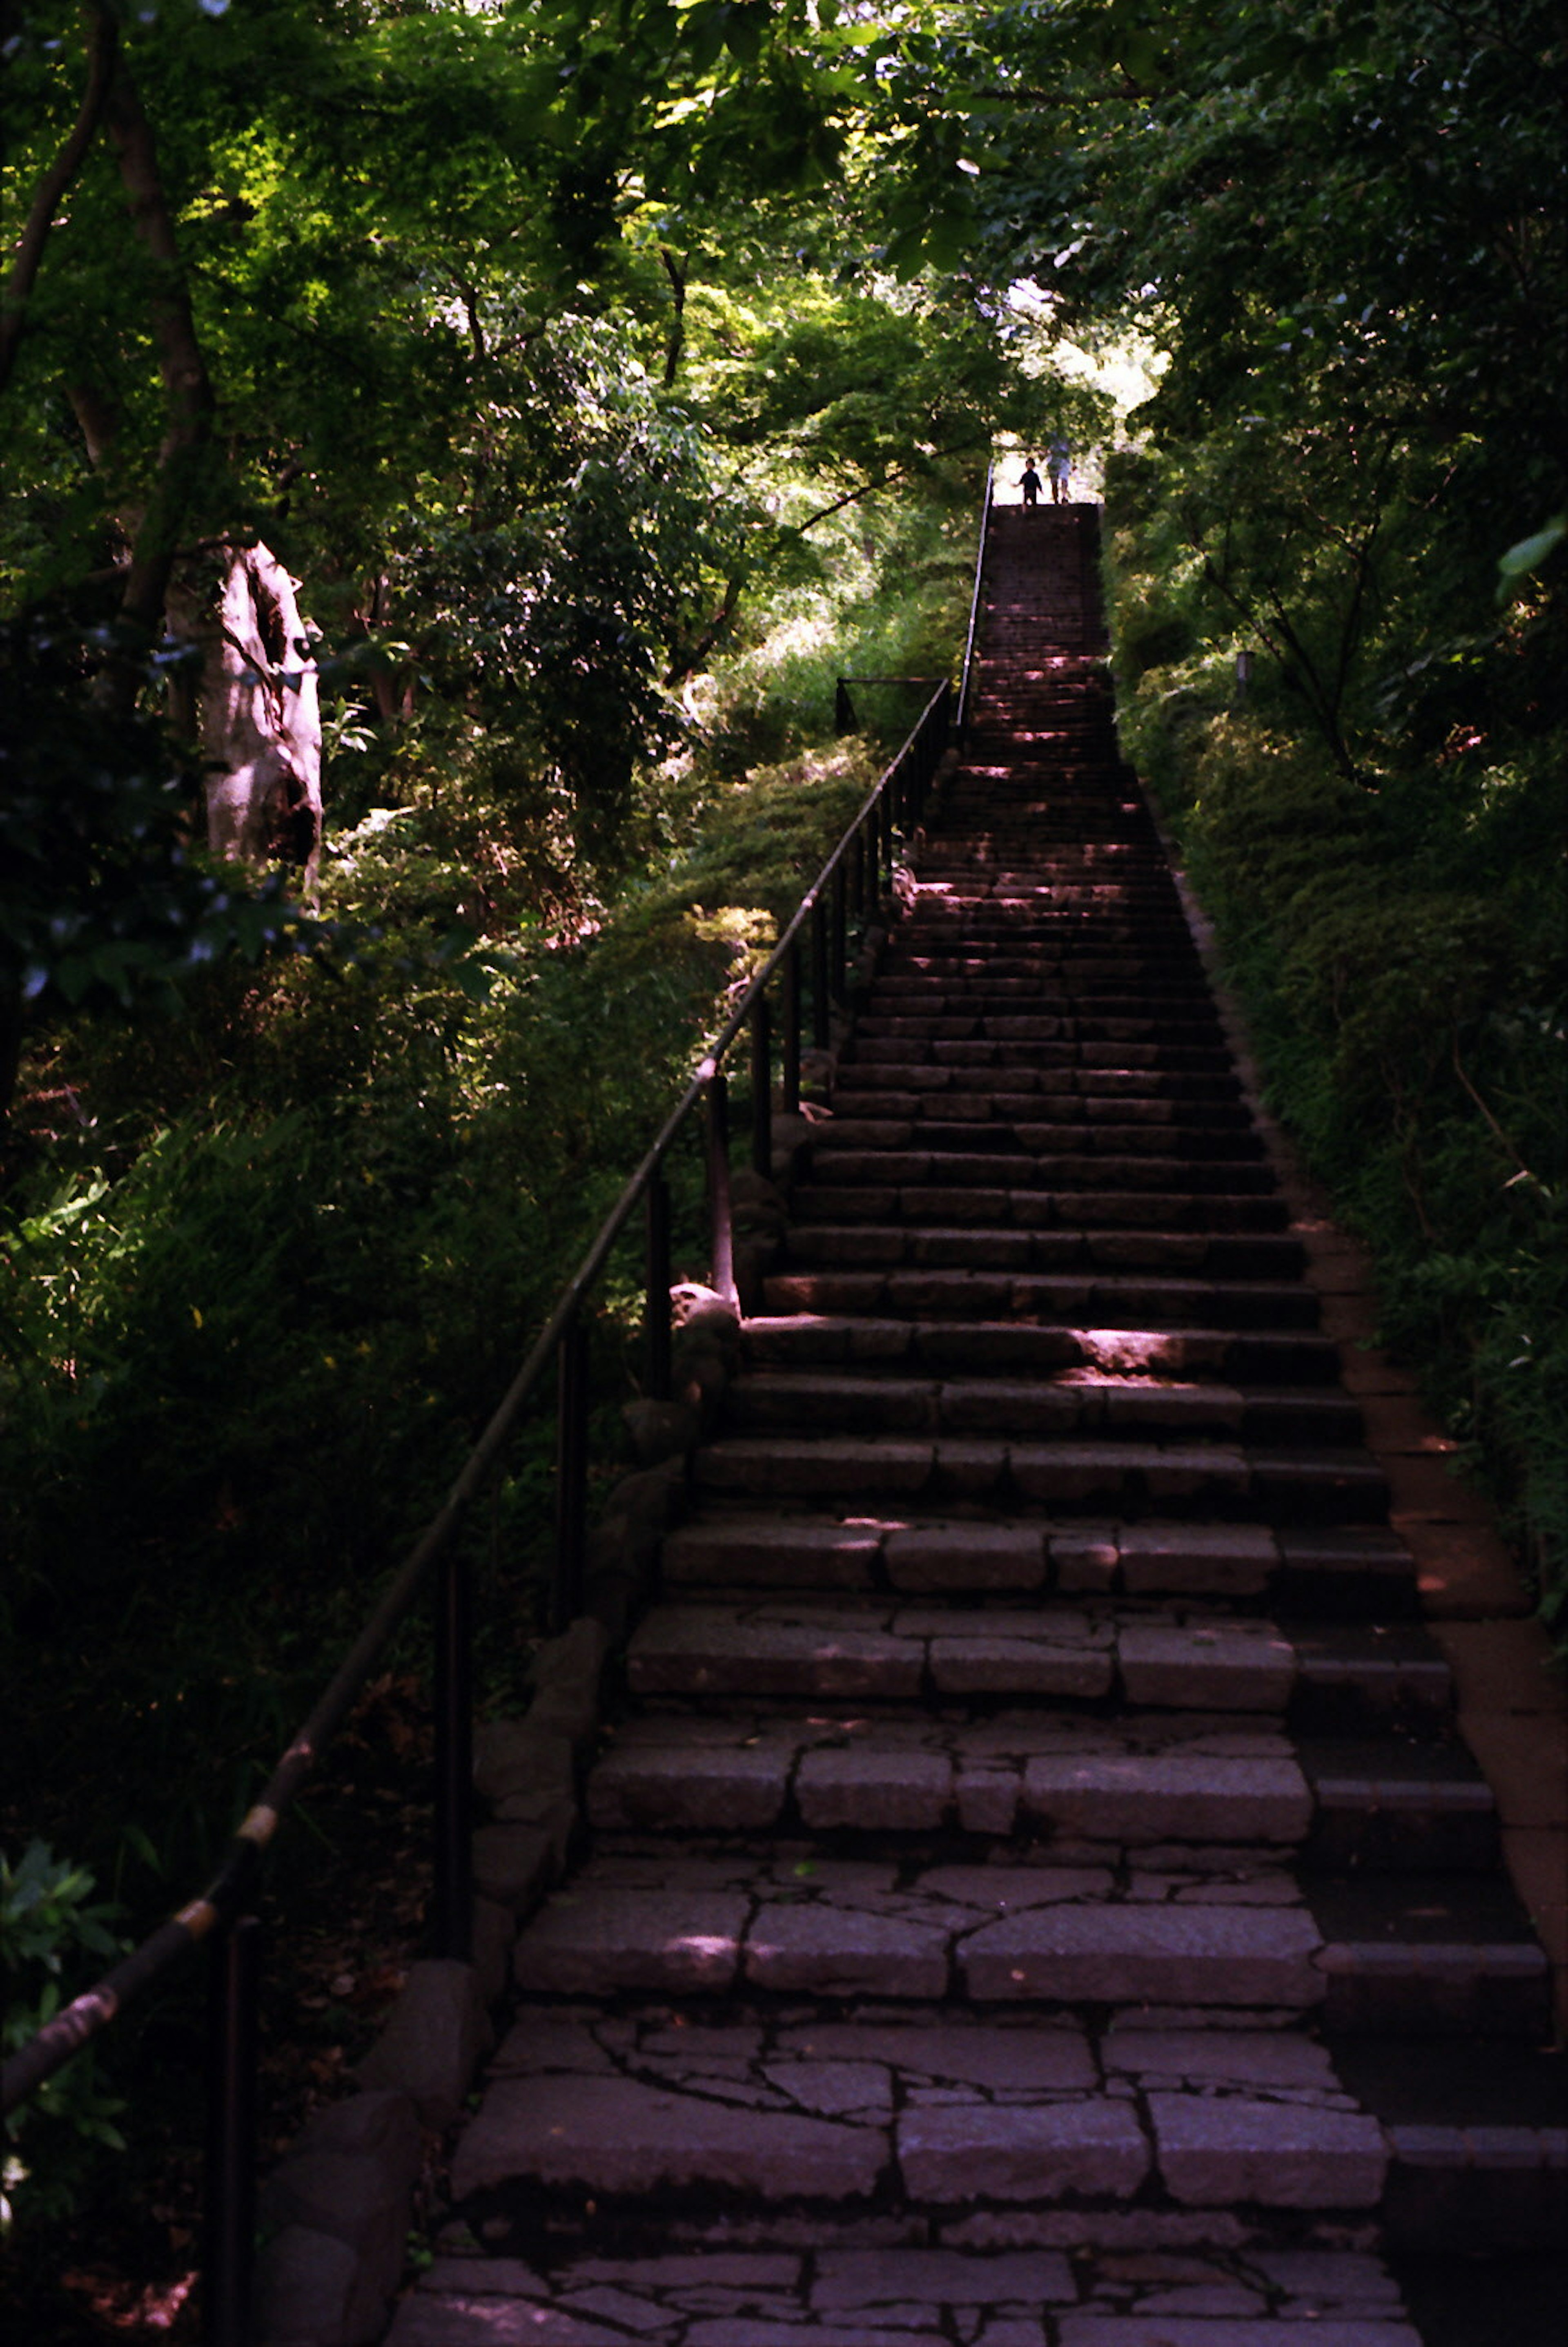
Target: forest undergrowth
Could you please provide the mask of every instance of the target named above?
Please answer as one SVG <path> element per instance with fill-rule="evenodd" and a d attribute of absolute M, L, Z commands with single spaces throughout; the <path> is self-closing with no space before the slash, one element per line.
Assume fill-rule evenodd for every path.
<path fill-rule="evenodd" d="M 1263 1068 L 1267 1099 L 1377 1264 L 1382 1342 L 1418 1373 L 1425 1398 L 1459 1445 L 1452 1467 L 1491 1495 L 1560 1644 L 1568 1639 L 1568 928 L 1563 914 L 1568 775 L 1550 605 L 1499 609 L 1466 640 L 1431 642 L 1404 676 L 1392 641 L 1366 696 L 1383 723 L 1348 774 L 1288 663 L 1237 659 L 1257 637 L 1225 609 L 1192 528 L 1182 463 L 1127 453 L 1112 466 L 1106 541 L 1123 743 L 1153 791 L 1216 930 Z M 1418 724 L 1399 728 L 1400 690 L 1418 704 Z"/>
<path fill-rule="evenodd" d="M 97 1926 L 57 1937 L 66 1994 L 94 1976 L 113 1937 L 139 1934 L 196 1886 L 408 1541 L 435 1506 L 737 989 L 756 966 L 926 697 L 917 689 L 862 694 L 861 733 L 833 734 L 835 677 L 950 674 L 966 615 L 974 516 L 965 502 L 848 518 L 833 560 L 772 600 L 705 681 L 684 752 L 642 777 L 614 866 L 585 867 L 545 794 L 531 794 L 503 730 L 465 727 L 443 712 L 389 738 L 353 719 L 332 767 L 317 952 L 212 972 L 168 1019 L 56 1024 L 28 1061 L 15 1112 L 3 1242 L 9 1308 L 4 1396 L 12 1469 L 0 1497 L 12 1569 L 0 1630 L 16 1699 L 7 1708 L 0 1845 L 66 1852 Z M 269 1895 L 276 1923 L 267 2133 L 281 2137 L 364 2049 L 420 1942 L 427 1870 L 426 1639 L 406 1631 L 280 1854 Z M 191 2267 L 196 2179 L 188 2091 L 199 2020 L 193 1983 L 123 2027 L 52 2113 L 29 2114 L 10 2261 L 15 2288 L 47 2290 L 54 2322 L 103 2323 L 116 2260 L 61 2247 L 68 2239 L 130 2241 L 120 2266 L 168 2275 L 147 2297 L 156 2331 Z M 482 1710 L 516 1709 L 541 1629 L 552 1524 L 553 1417 L 544 1406 L 514 1444 L 494 1504 L 473 1528 Z M 598 1471 L 625 1471 L 618 1406 L 639 1388 L 641 1263 L 632 1247 L 604 1280 L 592 1334 Z M 677 1276 L 708 1276 L 696 1147 L 675 1163 Z"/>

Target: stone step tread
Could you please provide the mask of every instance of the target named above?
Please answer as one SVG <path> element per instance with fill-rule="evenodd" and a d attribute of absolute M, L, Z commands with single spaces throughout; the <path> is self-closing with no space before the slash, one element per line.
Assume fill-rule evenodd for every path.
<path fill-rule="evenodd" d="M 484 2106 L 456 2144 L 452 2185 L 458 2199 L 520 2179 L 629 2195 L 717 2186 L 742 2189 L 753 2203 L 886 2195 L 951 2207 L 982 2199 L 1048 2206 L 1068 2197 L 1125 2199 L 1142 2190 L 1180 2206 L 1220 2209 L 1241 2198 L 1279 2208 L 1375 2209 L 1386 2178 L 1390 2153 L 1380 2127 L 1339 2090 L 1328 2056 L 1305 2035 L 1283 2032 L 1130 2032 L 1093 2038 L 1082 2029 L 932 2017 L 729 2021 L 677 2029 L 658 2009 L 597 2024 L 570 2013 L 530 2016 L 501 2045 Z"/>
<path fill-rule="evenodd" d="M 754 1314 L 742 1322 L 742 1338 L 749 1361 L 779 1367 L 801 1361 L 913 1365 L 923 1372 L 948 1375 L 974 1368 L 1025 1375 L 1077 1368 L 1118 1374 L 1212 1375 L 1223 1380 L 1320 1383 L 1339 1368 L 1336 1342 L 1311 1329 L 1239 1329 L 1219 1326 L 1162 1329 L 954 1316 L 931 1320 L 831 1313 Z"/>
<path fill-rule="evenodd" d="M 1237 1155 L 1219 1158 L 1192 1157 L 1166 1151 L 1134 1152 L 1067 1147 L 1006 1153 L 972 1148 L 855 1148 L 837 1140 L 811 1145 L 811 1169 L 814 1180 L 825 1185 L 921 1186 L 935 1190 L 981 1187 L 991 1193 L 1004 1185 L 1013 1189 L 1261 1194 L 1274 1191 L 1274 1174 L 1263 1160 Z"/>
<path fill-rule="evenodd" d="M 1304 1275 L 1308 1260 L 1302 1244 L 1288 1233 L 1226 1233 L 1133 1229 L 1094 1230 L 964 1222 L 949 1225 L 898 1220 L 835 1223 L 813 1218 L 795 1222 L 783 1235 L 788 1264 L 829 1263 L 882 1265 L 910 1262 L 932 1268 L 1107 1272 L 1157 1271 L 1207 1279 L 1285 1284 Z"/>
<path fill-rule="evenodd" d="M 1081 1115 L 1104 1121 L 1124 1116 L 1156 1121 L 1213 1116 L 1218 1121 L 1249 1113 L 1234 1078 L 1189 1076 L 1148 1071 L 1039 1070 L 1032 1084 L 1009 1077 L 1006 1086 L 966 1087 L 960 1071 L 927 1071 L 918 1085 L 901 1092 L 893 1070 L 851 1071 L 831 1094 L 837 1112 L 869 1116 L 920 1117 L 928 1114 L 1037 1121 L 1044 1112 L 1058 1117 Z"/>
<path fill-rule="evenodd" d="M 807 1179 L 794 1188 L 791 1204 L 797 1222 L 897 1224 L 914 1229 L 966 1226 L 1065 1230 L 1087 1241 L 1105 1234 L 1146 1235 L 1162 1230 L 1194 1237 L 1224 1240 L 1288 1233 L 1289 1210 L 1280 1195 L 1264 1188 L 1243 1195 L 1229 1191 L 1182 1189 L 1110 1191 L 1104 1187 L 1009 1187 L 982 1183 L 959 1186 L 863 1183 L 845 1186 Z"/>
<path fill-rule="evenodd" d="M 978 2339 L 1001 2347 L 1303 2347 L 1303 2321 L 1316 2347 L 1420 2347 L 1394 2280 L 1380 2260 L 1360 2251 L 1250 2249 L 1204 2253 L 1188 2240 L 1176 2254 L 1154 2255 L 1158 2231 L 1151 2231 L 1142 2262 L 1125 2250 L 1095 2261 L 1064 2212 L 1058 2247 L 980 2250 L 918 2245 L 673 2249 L 651 2229 L 644 2252 L 575 2258 L 545 2271 L 508 2254 L 439 2256 L 399 2310 L 387 2347 L 473 2347 L 503 2337 L 497 2301 L 526 2301 L 527 2338 L 541 2347 L 619 2347 L 629 2336 L 662 2347 L 946 2347 L 953 2339 Z"/>
<path fill-rule="evenodd" d="M 889 1589 L 907 1595 L 982 1595 L 997 1592 L 1135 1596 L 1211 1595 L 1234 1603 L 1263 1599 L 1282 1586 L 1308 1590 L 1348 1581 L 1388 1619 L 1401 1594 L 1413 1600 L 1414 1568 L 1408 1550 L 1383 1527 L 1274 1527 L 1248 1522 L 1150 1518 L 1140 1522 L 1021 1520 L 1001 1512 L 951 1517 L 933 1510 L 859 1511 L 851 1522 L 810 1510 L 790 1514 L 771 1507 L 766 1513 L 715 1510 L 670 1533 L 664 1542 L 663 1569 L 667 1584 L 714 1589 Z"/>
<path fill-rule="evenodd" d="M 1009 1163 L 1043 1157 L 1102 1153 L 1110 1159 L 1145 1154 L 1167 1160 L 1177 1152 L 1192 1160 L 1247 1163 L 1263 1154 L 1262 1141 L 1247 1122 L 1217 1122 L 1161 1119 L 1121 1122 L 1088 1118 L 1054 1123 L 955 1119 L 945 1099 L 939 1107 L 905 1118 L 835 1115 L 813 1127 L 809 1146 L 812 1161 L 840 1152 L 945 1157 L 993 1156 L 1003 1171 Z"/>
<path fill-rule="evenodd" d="M 612 2198 L 660 2195 L 666 2222 L 670 2197 L 743 2194 L 751 2208 L 848 2199 L 967 2211 L 981 2201 L 1017 2208 L 1126 2202 L 1180 2209 L 1378 2210 L 1400 2148 L 1397 2137 L 1344 2092 L 1327 2052 L 1301 2030 L 1140 2026 L 1099 2032 L 1008 2014 L 972 2017 L 930 2007 L 869 2017 L 769 2014 L 679 2024 L 667 2006 L 635 2007 L 606 2020 L 571 2006 L 528 2015 L 501 2045 L 483 2106 L 456 2144 L 452 2185 L 458 2202 L 514 2186 L 585 2188 Z M 1557 2150 L 1550 2130 L 1519 2131 L 1544 2166 Z M 1522 2139 L 1496 2149 L 1518 2157 Z"/>
<path fill-rule="evenodd" d="M 1289 1736 L 1263 1715 L 1245 1719 L 1233 1712 L 1142 1711 L 1111 1718 L 1010 1713 L 959 1723 L 916 1713 L 839 1721 L 760 1708 L 739 1698 L 721 1715 L 646 1712 L 625 1723 L 589 1778 L 589 1822 L 603 1831 L 677 1833 L 793 1831 L 891 1835 L 1052 1836 L 1054 1849 L 1094 1850 L 1115 1862 L 1153 1845 L 1170 1852 L 1198 1841 L 1294 1850 L 1329 1826 L 1345 1855 L 1354 1858 L 1353 1821 L 1371 1827 L 1373 1848 L 1399 1826 L 1410 1841 L 1410 1871 L 1446 1862 L 1445 1829 L 1492 1819 L 1492 1803 L 1484 1782 L 1429 1762 L 1425 1776 L 1355 1774 L 1355 1758 L 1314 1777 Z M 1319 1747 L 1319 1768 L 1336 1765 Z"/>
<path fill-rule="evenodd" d="M 752 1432 L 773 1427 L 801 1432 L 816 1426 L 844 1433 L 874 1430 L 1061 1436 L 1102 1432 L 1109 1436 L 1158 1428 L 1233 1435 L 1244 1440 L 1320 1441 L 1355 1448 L 1362 1437 L 1361 1413 L 1348 1397 L 1330 1388 L 1249 1388 L 1218 1381 L 1073 1368 L 1043 1378 L 915 1378 L 867 1367 L 860 1370 L 752 1369 L 734 1379 L 728 1391 L 727 1410 L 729 1427 Z"/>
<path fill-rule="evenodd" d="M 1062 1271 L 986 1271 L 969 1266 L 834 1267 L 769 1274 L 762 1284 L 769 1317 L 798 1314 L 920 1319 L 927 1316 L 974 1320 L 1018 1318 L 1098 1329 L 1199 1337 L 1213 1331 L 1254 1330 L 1278 1336 L 1315 1333 L 1319 1316 L 1319 1294 L 1302 1281 L 1218 1281 L 1145 1272 L 1074 1274 Z"/>
<path fill-rule="evenodd" d="M 1126 1072 L 1141 1069 L 1159 1071 L 1219 1073 L 1231 1072 L 1234 1062 L 1222 1042 L 1167 1041 L 1156 1035 L 1103 1032 L 1103 1022 L 1092 1033 L 1075 1021 L 1074 1031 L 1029 1042 L 985 1039 L 852 1038 L 842 1053 L 841 1066 L 858 1071 L 863 1065 L 911 1068 L 928 1065 L 969 1072 L 984 1068 L 1013 1070 L 1033 1066 L 1100 1068 Z"/>
<path fill-rule="evenodd" d="M 850 1132 L 861 1146 L 868 1130 L 896 1131 L 902 1135 L 977 1132 L 983 1145 L 1012 1146 L 1021 1128 L 1036 1129 L 1046 1113 L 1055 1120 L 1054 1130 L 1082 1127 L 1099 1133 L 1143 1127 L 1165 1134 L 1172 1131 L 1251 1131 L 1251 1112 L 1239 1100 L 1185 1099 L 1169 1095 L 1132 1098 L 1126 1092 L 1032 1092 L 1013 1095 L 991 1092 L 856 1092 L 840 1084 L 831 1096 L 832 1117 L 815 1127 L 813 1138 L 826 1143 L 843 1141 Z"/>
<path fill-rule="evenodd" d="M 1271 1620 L 1189 1605 L 993 1603 L 965 1609 L 880 1597 L 837 1603 L 805 1597 L 656 1604 L 637 1625 L 627 1654 L 627 1686 L 640 1698 L 791 1697 L 891 1702 L 1034 1696 L 1095 1701 L 1114 1697 L 1129 1706 L 1280 1715 L 1323 1686 L 1360 1695 L 1359 1710 L 1389 1711 L 1399 1699 L 1430 1727 L 1447 1719 L 1452 1686 L 1447 1663 L 1431 1640 L 1412 1635 L 1373 1653 L 1371 1637 L 1283 1629 Z M 1385 1745 L 1339 1748 L 1344 1775 L 1380 1779 L 1430 1750 L 1427 1744 Z"/>
<path fill-rule="evenodd" d="M 698 1490 L 759 1498 L 840 1499 L 870 1505 L 891 1497 L 1075 1512 L 1110 1508 L 1189 1513 L 1196 1510 L 1269 1523 L 1303 1514 L 1321 1522 L 1376 1522 L 1388 1512 L 1389 1486 L 1383 1469 L 1365 1451 L 1328 1448 L 1259 1448 L 1195 1438 L 1172 1441 L 989 1438 L 980 1435 L 810 1435 L 792 1432 L 725 1436 L 697 1450 L 693 1472 Z"/>

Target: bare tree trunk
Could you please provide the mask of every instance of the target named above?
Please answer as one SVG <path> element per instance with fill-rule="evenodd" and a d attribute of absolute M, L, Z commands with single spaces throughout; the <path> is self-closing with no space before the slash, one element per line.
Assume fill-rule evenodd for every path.
<path fill-rule="evenodd" d="M 307 890 L 313 885 L 319 863 L 321 834 L 321 730 L 312 638 L 298 607 L 296 582 L 264 543 L 230 548 L 216 610 L 188 610 L 188 633 L 202 651 L 198 732 L 207 779 L 206 795 L 209 845 L 216 854 L 256 863 L 277 861 L 304 867 Z"/>

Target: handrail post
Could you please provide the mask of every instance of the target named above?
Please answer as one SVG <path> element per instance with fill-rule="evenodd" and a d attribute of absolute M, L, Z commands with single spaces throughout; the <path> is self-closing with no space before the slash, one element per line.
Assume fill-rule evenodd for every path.
<path fill-rule="evenodd" d="M 202 2301 L 202 2347 L 250 2347 L 250 2307 L 256 2222 L 256 2143 L 260 1932 L 260 1918 L 247 1911 L 219 1927 L 211 1944 L 209 1992 L 209 2043 Z"/>
<path fill-rule="evenodd" d="M 830 1040 L 830 1023 L 829 996 L 828 910 L 819 897 L 813 901 L 810 918 L 812 966 L 812 1027 L 814 1046 L 819 1050 L 827 1050 Z"/>
<path fill-rule="evenodd" d="M 441 1957 L 466 1962 L 472 1955 L 473 1890 L 472 1822 L 473 1724 L 472 1577 L 461 1541 L 447 1542 L 435 1583 L 434 1691 L 434 1865 L 433 1886 L 437 1949 Z"/>
<path fill-rule="evenodd" d="M 772 1164 L 771 1113 L 771 1014 L 765 992 L 759 994 L 751 1016 L 752 1168 L 766 1179 L 771 1179 Z"/>
<path fill-rule="evenodd" d="M 802 999 L 801 957 L 798 942 L 791 942 L 784 966 L 784 1021 L 781 1051 L 781 1106 L 786 1116 L 799 1115 L 800 1098 L 800 1067 Z"/>
<path fill-rule="evenodd" d="M 712 1258 L 711 1283 L 716 1293 L 728 1301 L 735 1300 L 728 1138 L 728 1084 L 724 1073 L 715 1066 L 708 1076 L 706 1090 L 708 1133 L 708 1194 L 710 1222 Z"/>
<path fill-rule="evenodd" d="M 562 1332 L 557 1354 L 556 1535 L 551 1626 L 559 1633 L 577 1612 L 582 1584 L 585 1531 L 587 1346 L 580 1311 L 574 1310 Z"/>
<path fill-rule="evenodd" d="M 645 1327 L 647 1345 L 647 1372 L 649 1394 L 657 1400 L 667 1400 L 671 1388 L 671 1337 L 670 1307 L 671 1256 L 671 1212 L 668 1183 L 660 1166 L 650 1174 L 645 1195 L 646 1266 Z"/>

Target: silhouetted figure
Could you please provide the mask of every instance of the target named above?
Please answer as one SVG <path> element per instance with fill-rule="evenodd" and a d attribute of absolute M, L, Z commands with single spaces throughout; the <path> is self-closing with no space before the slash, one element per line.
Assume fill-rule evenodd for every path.
<path fill-rule="evenodd" d="M 1065 438 L 1058 436 L 1051 441 L 1047 456 L 1047 471 L 1050 480 L 1053 504 L 1058 504 L 1067 501 L 1067 487 L 1070 470 L 1070 446 Z"/>
<path fill-rule="evenodd" d="M 1020 483 L 1023 490 L 1024 506 L 1028 508 L 1033 508 L 1039 501 L 1042 487 L 1041 477 L 1035 469 L 1032 458 L 1027 461 Z"/>

